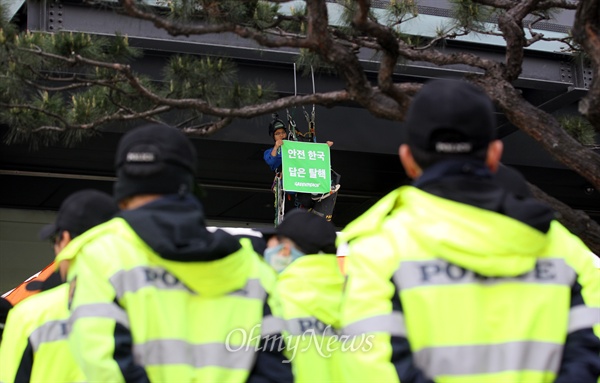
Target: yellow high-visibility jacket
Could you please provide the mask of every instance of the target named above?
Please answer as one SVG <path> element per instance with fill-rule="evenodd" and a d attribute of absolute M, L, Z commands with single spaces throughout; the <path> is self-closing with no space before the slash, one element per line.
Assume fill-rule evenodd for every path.
<path fill-rule="evenodd" d="M 343 345 L 340 339 L 340 307 L 344 282 L 344 278 L 339 269 L 336 256 L 331 254 L 319 254 L 315 255 L 305 255 L 293 261 L 279 276 L 272 302 L 273 313 L 284 320 L 285 354 L 292 364 L 295 383 L 340 382 L 340 364 L 339 356 Z"/>
<path fill-rule="evenodd" d="M 435 196 L 411 186 L 405 186 L 389 194 L 345 229 L 338 240 L 349 243 L 348 276 L 342 312 L 343 332 L 350 336 L 368 336 L 374 344 L 372 350 L 343 353 L 345 382 L 379 381 L 408 383 L 417 382 L 458 383 L 521 382 L 531 383 L 581 381 L 577 376 L 584 376 L 587 381 L 595 381 L 600 373 L 600 279 L 584 244 L 556 221 L 552 222 L 549 231 L 545 233 L 504 215 Z"/>
<path fill-rule="evenodd" d="M 239 250 L 215 260 L 203 261 L 175 261 L 161 257 L 139 237 L 124 218 L 116 218 L 77 237 L 57 258 L 57 262 L 68 259 L 72 262 L 68 277 L 72 288 L 70 344 L 78 362 L 89 381 L 108 382 L 141 381 L 170 382 L 246 382 L 262 353 L 258 353 L 261 341 L 261 333 L 270 332 L 263 324 L 263 315 L 270 315 L 265 303 L 277 277 L 274 272 L 253 250 L 248 239 L 242 239 Z"/>
<path fill-rule="evenodd" d="M 0 346 L 0 382 L 4 383 L 15 382 L 38 382 L 42 383 L 85 382 L 85 376 L 76 363 L 69 347 L 67 335 L 67 321 L 69 317 L 68 300 L 68 284 L 63 284 L 25 299 L 16 305 L 9 313 L 2 342 Z"/>

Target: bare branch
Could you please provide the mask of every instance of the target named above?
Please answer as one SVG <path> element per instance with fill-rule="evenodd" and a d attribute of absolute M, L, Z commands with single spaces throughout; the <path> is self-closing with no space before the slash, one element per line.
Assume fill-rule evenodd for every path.
<path fill-rule="evenodd" d="M 418 50 L 425 50 L 430 48 L 434 46 L 439 42 L 445 40 L 451 39 L 455 39 L 458 37 L 465 36 L 469 34 L 471 32 L 467 31 L 462 31 L 464 32 L 456 33 L 445 34 L 442 36 L 438 36 L 430 41 L 429 43 L 423 46 L 416 47 L 413 49 Z"/>
<path fill-rule="evenodd" d="M 73 90 L 83 88 L 89 87 L 90 85 L 91 84 L 87 84 L 77 83 L 59 87 L 55 87 L 45 86 L 35 82 L 26 79 L 22 80 L 27 84 L 39 90 L 42 90 L 52 92 L 57 92 Z"/>
<path fill-rule="evenodd" d="M 223 118 L 216 122 L 212 122 L 192 127 L 187 127 L 181 130 L 185 133 L 190 135 L 203 136 L 211 135 L 215 133 L 225 127 L 229 125 L 233 120 L 232 118 Z"/>
<path fill-rule="evenodd" d="M 62 132 L 66 130 L 67 129 L 55 126 L 51 126 L 43 125 L 45 126 L 40 126 L 32 130 L 32 132 L 36 133 L 44 131 L 53 131 Z"/>
<path fill-rule="evenodd" d="M 545 18 L 541 16 L 532 21 L 532 22 L 528 23 L 527 28 L 531 34 L 532 38 L 527 40 L 525 46 L 529 46 L 533 44 L 538 41 L 542 40 L 544 38 L 544 34 L 542 33 L 535 32 L 533 29 L 534 25 L 539 22 L 545 19 Z"/>
<path fill-rule="evenodd" d="M 397 92 L 395 87 L 393 87 L 393 75 L 400 53 L 396 37 L 392 34 L 391 30 L 373 21 L 369 20 L 368 16 L 371 5 L 369 0 L 358 0 L 358 11 L 354 18 L 353 23 L 356 28 L 370 36 L 375 37 L 383 53 L 378 74 L 378 83 L 380 88 L 385 94 L 390 96 L 397 102 L 401 109 L 406 110 L 409 104 L 409 99 L 403 92 Z"/>

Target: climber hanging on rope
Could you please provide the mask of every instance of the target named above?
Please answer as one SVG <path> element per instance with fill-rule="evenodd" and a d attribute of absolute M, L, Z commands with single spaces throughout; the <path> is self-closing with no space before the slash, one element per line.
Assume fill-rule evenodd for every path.
<path fill-rule="evenodd" d="M 302 105 L 303 112 L 308 126 L 307 132 L 303 133 L 298 130 L 294 118 L 286 108 L 287 127 L 276 113 L 272 115 L 273 119 L 269 125 L 269 135 L 274 139 L 274 147 L 265 150 L 263 158 L 275 174 L 272 189 L 275 195 L 275 208 L 276 212 L 275 227 L 281 222 L 285 213 L 293 208 L 304 208 L 331 221 L 339 184 L 340 176 L 331 169 L 331 190 L 324 193 L 306 193 L 284 190 L 282 172 L 282 158 L 281 151 L 285 140 L 316 143 L 315 116 L 315 105 L 313 104 L 312 111 L 310 115 Z M 294 85 L 295 95 L 297 95 L 296 74 L 296 67 L 294 63 Z M 314 71 L 311 66 L 313 93 L 315 93 Z M 329 147 L 333 146 L 333 141 L 325 141 Z"/>
<path fill-rule="evenodd" d="M 296 208 L 301 208 L 313 211 L 314 213 L 325 217 L 331 220 L 331 211 L 327 214 L 320 214 L 314 209 L 316 205 L 333 193 L 337 192 L 339 188 L 339 175 L 336 173 L 335 183 L 332 188 L 332 193 L 317 194 L 301 193 L 283 190 L 282 173 L 282 161 L 281 150 L 285 145 L 285 140 L 300 141 L 304 141 L 298 137 L 304 137 L 304 135 L 296 129 L 295 123 L 288 112 L 288 121 L 289 131 L 286 127 L 284 122 L 278 118 L 277 114 L 273 114 L 273 119 L 269 125 L 269 135 L 273 138 L 274 146 L 265 150 L 263 157 L 266 163 L 275 174 L 272 189 L 275 194 L 275 207 L 276 211 L 275 226 L 281 222 L 286 211 Z M 333 146 L 333 141 L 326 141 L 329 147 Z M 310 142 L 313 142 L 314 130 L 313 130 Z"/>
<path fill-rule="evenodd" d="M 296 197 L 295 192 L 285 193 L 283 189 L 281 174 L 282 159 L 281 154 L 281 149 L 284 140 L 288 139 L 288 132 L 283 121 L 278 118 L 277 114 L 273 114 L 273 120 L 269 125 L 269 135 L 274 139 L 274 147 L 265 150 L 263 157 L 270 169 L 276 173 L 273 182 L 272 189 L 275 194 L 275 208 L 276 210 L 275 225 L 277 225 L 282 221 L 285 211 L 294 208 L 296 204 Z"/>

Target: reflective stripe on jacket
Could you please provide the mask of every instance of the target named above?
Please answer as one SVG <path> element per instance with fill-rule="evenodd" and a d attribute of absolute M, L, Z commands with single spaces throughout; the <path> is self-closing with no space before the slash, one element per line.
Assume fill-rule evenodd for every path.
<path fill-rule="evenodd" d="M 305 255 L 297 259 L 280 274 L 273 300 L 274 313 L 280 316 L 285 322 L 285 333 L 286 355 L 291 362 L 295 383 L 330 382 L 340 382 L 339 357 L 342 345 L 339 339 L 339 317 L 344 278 L 339 269 L 335 255 L 320 254 L 318 255 Z"/>
<path fill-rule="evenodd" d="M 83 373 L 77 365 L 69 347 L 67 335 L 67 321 L 69 316 L 68 303 L 68 284 L 62 284 L 54 288 L 23 300 L 10 311 L 0 347 L 0 381 L 4 383 L 15 382 L 81 382 L 86 381 Z"/>
<path fill-rule="evenodd" d="M 203 262 L 177 262 L 164 259 L 150 249 L 122 219 L 116 218 L 76 238 L 77 244 L 57 260 L 73 259 L 69 278 L 75 286 L 72 304 L 72 332 L 70 338 L 71 346 L 90 381 L 171 381 L 175 382 L 214 381 L 245 382 L 253 366 L 261 336 L 263 312 L 268 293 L 275 281 L 275 274 L 252 249 L 249 241 L 243 240 L 241 249 L 221 259 Z M 203 290 L 182 282 L 186 278 L 194 278 L 203 283 Z"/>
<path fill-rule="evenodd" d="M 374 348 L 368 352 L 344 353 L 346 381 L 399 381 L 399 371 L 403 371 L 402 382 L 470 383 L 501 382 L 553 382 L 561 372 L 565 340 L 579 331 L 595 331 L 594 347 L 588 350 L 594 359 L 600 333 L 600 281 L 582 242 L 557 222 L 553 222 L 548 233 L 542 233 L 520 222 L 497 213 L 439 198 L 412 187 L 402 187 L 386 197 L 348 227 L 339 240 L 349 241 L 348 278 L 342 313 L 343 332 L 350 336 L 369 334 L 374 337 Z M 407 342 L 408 347 L 396 347 Z"/>

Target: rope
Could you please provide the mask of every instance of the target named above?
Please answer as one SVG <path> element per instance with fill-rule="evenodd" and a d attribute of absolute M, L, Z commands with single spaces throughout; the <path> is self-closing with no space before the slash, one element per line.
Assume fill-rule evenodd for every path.
<path fill-rule="evenodd" d="M 303 113 L 307 122 L 308 131 L 302 136 L 315 143 L 317 142 L 316 136 L 315 119 L 315 105 L 313 102 L 311 115 L 310 116 L 302 104 Z M 314 70 L 311 65 L 311 74 L 312 78 L 313 94 L 315 94 L 315 89 Z"/>
<path fill-rule="evenodd" d="M 286 108 L 286 116 L 288 123 L 288 140 L 291 140 L 298 141 L 298 135 L 301 133 L 297 131 L 297 126 L 288 108 Z M 297 96 L 297 84 L 296 65 L 297 64 L 293 63 L 294 77 L 294 95 Z"/>

